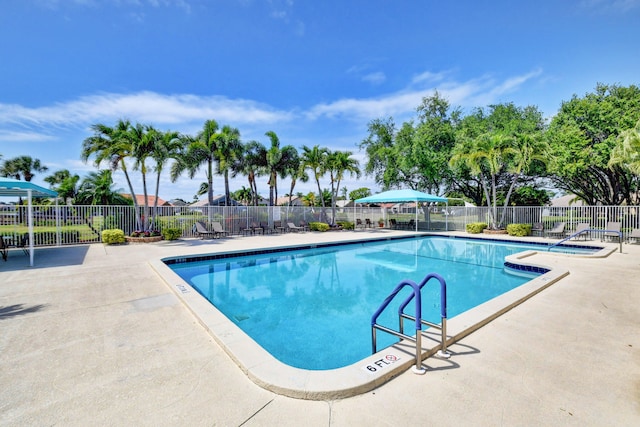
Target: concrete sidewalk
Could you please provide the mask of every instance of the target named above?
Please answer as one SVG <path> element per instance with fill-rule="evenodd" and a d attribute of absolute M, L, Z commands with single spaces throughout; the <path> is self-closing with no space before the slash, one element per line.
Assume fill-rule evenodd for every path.
<path fill-rule="evenodd" d="M 538 263 L 569 268 L 570 275 L 449 348 L 453 355 L 447 362 L 433 358 L 424 361 L 429 370 L 423 377 L 408 371 L 378 389 L 359 396 L 335 401 L 304 401 L 280 396 L 254 385 L 212 339 L 149 265 L 150 260 L 171 256 L 211 252 L 398 234 L 403 233 L 377 230 L 335 233 L 304 233 L 275 236 L 236 237 L 211 241 L 190 239 L 173 242 L 116 246 L 95 245 L 36 249 L 35 267 L 28 267 L 28 257 L 12 249 L 8 262 L 0 264 L 0 405 L 0 425 L 166 425 L 283 426 L 507 425 L 640 425 L 640 245 L 623 245 L 623 252 L 600 259 L 561 256 L 547 253 L 534 255 Z"/>

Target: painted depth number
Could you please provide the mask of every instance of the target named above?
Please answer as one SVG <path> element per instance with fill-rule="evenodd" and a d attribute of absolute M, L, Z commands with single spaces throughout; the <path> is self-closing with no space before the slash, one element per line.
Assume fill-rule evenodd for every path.
<path fill-rule="evenodd" d="M 378 372 L 378 371 L 390 366 L 400 360 L 398 356 L 391 354 L 386 354 L 383 358 L 376 360 L 370 364 L 365 366 L 364 369 L 372 373 Z"/>

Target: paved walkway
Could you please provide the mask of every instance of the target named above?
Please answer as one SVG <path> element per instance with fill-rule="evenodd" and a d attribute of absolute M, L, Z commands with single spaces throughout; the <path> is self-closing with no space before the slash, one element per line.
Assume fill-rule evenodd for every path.
<path fill-rule="evenodd" d="M 148 261 L 167 256 L 270 246 L 401 233 L 369 230 L 356 232 L 288 234 L 284 236 L 251 236 L 209 241 L 191 239 L 143 245 L 108 246 L 98 245 L 37 249 L 34 267 L 28 267 L 28 258 L 16 250 L 10 251 L 9 260 L 0 267 L 0 425 L 87 425 L 292 426 L 503 425 L 640 426 L 640 245 L 624 245 L 622 250 L 600 260 L 544 254 L 534 255 L 540 263 L 567 267 L 572 274 L 451 347 L 451 360 L 426 359 L 427 375 L 417 376 L 409 371 L 377 389 L 359 396 L 335 401 L 305 401 L 280 396 L 254 385 L 204 330 L 150 266 Z"/>

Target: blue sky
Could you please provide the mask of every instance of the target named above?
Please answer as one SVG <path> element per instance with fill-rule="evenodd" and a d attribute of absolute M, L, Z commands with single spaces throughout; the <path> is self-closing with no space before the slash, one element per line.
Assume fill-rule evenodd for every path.
<path fill-rule="evenodd" d="M 92 134 L 88 126 L 97 123 L 112 125 L 120 118 L 194 135 L 209 118 L 238 128 L 244 141 L 255 139 L 267 145 L 266 131 L 275 131 L 283 145 L 321 145 L 336 150 L 351 150 L 363 166 L 366 158 L 356 145 L 366 137 L 366 125 L 373 119 L 391 116 L 399 123 L 412 118 L 421 99 L 436 90 L 465 111 L 501 102 L 538 106 L 547 118 L 554 116 L 563 101 L 592 91 L 598 82 L 623 85 L 640 84 L 640 0 L 489 1 L 375 0 L 325 1 L 304 0 L 4 0 L 0 6 L 0 152 L 5 160 L 22 154 L 38 158 L 53 172 L 64 168 L 83 176 L 96 168 L 79 160 L 82 140 Z M 159 195 L 165 199 L 180 197 L 190 201 L 204 178 L 203 173 L 192 181 L 185 176 L 173 183 L 163 179 Z M 343 183 L 350 190 L 363 186 L 378 190 L 370 176 L 357 181 L 348 179 Z M 267 176 L 258 181 L 259 192 L 268 195 Z M 295 191 L 314 191 L 313 183 L 297 185 Z M 245 177 L 232 182 L 232 191 L 247 183 Z M 215 193 L 223 192 L 222 178 L 214 180 Z M 288 191 L 289 181 L 278 183 L 281 196 Z M 120 174 L 115 176 L 117 188 L 127 188 Z M 46 173 L 37 175 L 33 182 L 41 183 Z M 134 184 L 136 192 L 143 192 L 139 182 Z"/>

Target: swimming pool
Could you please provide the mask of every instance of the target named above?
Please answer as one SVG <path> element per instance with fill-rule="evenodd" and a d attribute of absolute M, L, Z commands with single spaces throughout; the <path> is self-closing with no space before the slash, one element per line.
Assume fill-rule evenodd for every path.
<path fill-rule="evenodd" d="M 537 246 L 456 238 L 423 237 L 319 247 L 307 249 L 288 248 L 275 251 L 263 250 L 244 256 L 220 254 L 191 263 L 183 259 L 167 262 L 174 271 L 266 350 L 283 363 L 299 368 L 317 370 L 333 369 L 355 363 L 371 353 L 370 316 L 399 281 L 409 279 L 418 282 L 428 273 L 437 272 L 447 280 L 449 317 L 455 316 L 528 281 L 530 277 L 509 274 L 504 267 L 504 256 L 530 249 L 546 250 L 546 246 Z M 439 323 L 439 289 L 434 285 L 423 290 L 423 318 Z M 380 334 L 378 349 L 396 342 L 393 337 Z M 397 322 L 390 309 L 379 322 L 387 324 Z"/>

